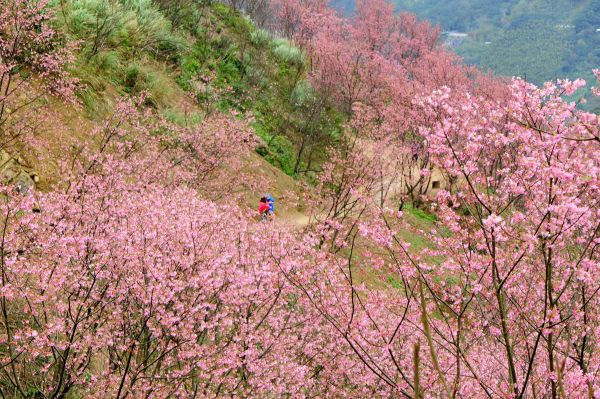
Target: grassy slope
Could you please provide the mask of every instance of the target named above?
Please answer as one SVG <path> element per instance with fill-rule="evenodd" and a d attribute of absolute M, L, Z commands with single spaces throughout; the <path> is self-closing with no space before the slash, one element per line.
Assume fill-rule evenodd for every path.
<path fill-rule="evenodd" d="M 148 93 L 148 102 L 173 121 L 180 123 L 195 123 L 210 112 L 236 111 L 254 118 L 253 128 L 266 144 L 258 150 L 264 158 L 288 174 L 297 177 L 297 171 L 318 165 L 325 157 L 324 149 L 327 141 L 339 132 L 343 120 L 341 114 L 332 107 L 326 107 L 314 124 L 325 131 L 324 139 L 311 145 L 311 165 L 306 165 L 306 154 L 297 162 L 298 150 L 302 137 L 302 126 L 307 126 L 305 109 L 312 101 L 310 85 L 304 80 L 307 68 L 306 59 L 301 51 L 285 40 L 272 38 L 267 32 L 257 29 L 247 18 L 218 3 L 189 3 L 173 23 L 169 17 L 171 11 L 158 9 L 151 0 L 119 0 L 120 8 L 107 17 L 115 33 L 105 34 L 99 49 L 91 45 L 98 37 L 97 7 L 101 0 L 67 0 L 70 6 L 65 14 L 59 13 L 59 27 L 84 44 L 74 72 L 85 85 L 82 100 L 91 118 L 101 118 L 111 107 L 110 99 L 119 94 Z M 193 110 L 189 109 L 189 99 L 183 99 L 181 91 L 190 91 L 192 80 L 206 79 L 206 84 L 194 93 L 197 107 Z"/>
<path fill-rule="evenodd" d="M 255 115 L 254 128 L 266 138 L 270 138 L 270 128 L 261 120 L 261 112 L 268 113 L 270 107 L 286 110 L 278 102 L 277 93 L 256 100 L 256 94 L 263 89 L 250 74 L 260 74 L 263 85 L 279 85 L 288 78 L 290 67 L 273 53 L 275 47 L 270 36 L 260 43 L 252 43 L 252 32 L 257 31 L 249 21 L 225 7 L 215 4 L 202 10 L 200 20 L 201 30 L 196 34 L 182 33 L 178 39 L 182 44 L 175 59 L 145 52 L 132 58 L 124 42 L 115 40 L 90 58 L 85 45 L 80 49 L 72 72 L 80 81 L 79 103 L 73 104 L 54 99 L 38 104 L 27 117 L 36 128 L 35 144 L 23 150 L 24 162 L 35 170 L 40 178 L 37 189 L 50 190 L 61 184 L 61 178 L 58 165 L 65 152 L 84 142 L 93 145 L 96 140 L 94 130 L 106 116 L 110 115 L 116 102 L 124 95 L 148 94 L 147 104 L 176 123 L 196 123 L 209 112 L 238 112 L 242 115 Z M 299 182 L 284 173 L 285 159 L 293 156 L 293 145 L 289 144 L 289 151 L 279 145 L 287 139 L 283 137 L 263 150 L 264 158 L 253 152 L 244 161 L 245 169 L 253 179 L 240 182 L 237 192 L 232 194 L 240 199 L 240 204 L 255 208 L 258 198 L 263 191 L 270 191 L 278 200 L 277 208 L 283 219 L 294 225 L 307 223 L 307 217 L 297 209 L 302 210 L 301 198 L 303 188 Z M 214 75 L 210 90 L 215 93 L 214 102 L 216 106 L 208 110 L 202 106 L 202 100 L 190 97 L 188 82 L 192 75 Z M 76 15 L 66 21 L 58 21 L 60 28 L 67 31 L 66 25 L 72 25 Z M 85 38 L 83 34 L 71 31 L 70 35 L 75 39 Z M 240 59 L 251 59 L 252 63 L 241 64 Z"/>

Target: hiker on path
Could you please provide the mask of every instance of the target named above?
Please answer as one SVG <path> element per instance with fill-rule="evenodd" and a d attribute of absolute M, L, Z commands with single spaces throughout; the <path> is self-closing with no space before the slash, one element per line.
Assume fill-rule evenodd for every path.
<path fill-rule="evenodd" d="M 259 213 L 261 218 L 261 222 L 266 222 L 268 218 L 270 212 L 270 208 L 268 202 L 267 196 L 263 196 L 260 200 L 258 210 Z"/>
<path fill-rule="evenodd" d="M 275 212 L 275 204 L 274 206 L 275 201 L 272 195 L 268 194 L 266 194 L 267 202 L 268 200 L 269 212 L 270 216 L 273 216 Z"/>

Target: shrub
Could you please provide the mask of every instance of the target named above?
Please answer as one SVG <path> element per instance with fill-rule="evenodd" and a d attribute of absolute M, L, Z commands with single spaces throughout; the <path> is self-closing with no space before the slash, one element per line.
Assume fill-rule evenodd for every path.
<path fill-rule="evenodd" d="M 263 68 L 257 67 L 252 63 L 250 55 L 247 55 L 246 59 L 244 60 L 245 72 L 246 75 L 250 84 L 259 87 L 266 87 L 269 85 L 270 81 L 269 77 L 265 72 Z"/>
<path fill-rule="evenodd" d="M 119 32 L 120 43 L 132 58 L 136 58 L 143 50 L 151 52 L 157 53 L 157 47 L 161 37 L 167 34 L 170 30 L 170 24 L 152 4 L 149 0 L 128 0 L 125 5 L 126 15 L 126 22 L 121 28 Z"/>
<path fill-rule="evenodd" d="M 294 88 L 291 94 L 291 100 L 296 106 L 300 106 L 304 105 L 308 102 L 315 97 L 315 93 L 314 89 L 309 81 L 304 80 L 299 82 Z"/>
<path fill-rule="evenodd" d="M 156 55 L 160 58 L 176 64 L 188 49 L 188 44 L 186 40 L 180 36 L 167 32 L 161 32 L 157 37 Z"/>
<path fill-rule="evenodd" d="M 271 39 L 270 35 L 266 30 L 262 29 L 257 29 L 251 33 L 250 38 L 251 43 L 258 47 L 263 47 L 271 41 Z"/>
<path fill-rule="evenodd" d="M 269 154 L 266 158 L 270 163 L 284 171 L 287 175 L 294 176 L 295 152 L 293 145 L 289 139 L 283 136 L 278 136 L 273 139 L 269 145 Z"/>
<path fill-rule="evenodd" d="M 88 60 L 104 49 L 115 45 L 116 38 L 115 34 L 122 26 L 125 22 L 125 17 L 123 7 L 119 2 L 112 0 L 72 0 L 68 17 L 68 26 L 75 35 L 82 40 L 85 46 L 84 50 L 87 54 Z"/>
<path fill-rule="evenodd" d="M 84 51 L 87 55 L 88 60 L 101 51 L 109 49 L 121 50 L 131 58 L 135 58 L 144 52 L 149 52 L 159 57 L 173 61 L 177 61 L 179 56 L 186 48 L 186 40 L 173 32 L 170 21 L 163 15 L 151 0 L 71 0 L 67 15 L 67 26 L 75 36 L 82 40 L 85 45 Z"/>
<path fill-rule="evenodd" d="M 126 69 L 122 80 L 122 84 L 127 92 L 133 95 L 137 95 L 143 92 L 147 94 L 146 103 L 155 106 L 161 104 L 166 104 L 171 96 L 173 92 L 172 88 L 169 83 L 168 79 L 161 73 L 135 63 L 131 63 Z"/>
<path fill-rule="evenodd" d="M 94 56 L 92 60 L 97 68 L 101 71 L 105 73 L 110 76 L 115 76 L 122 70 L 123 66 L 121 61 L 120 56 L 116 51 L 103 51 Z"/>
<path fill-rule="evenodd" d="M 71 48 L 62 46 L 64 38 L 51 27 L 50 20 L 52 16 L 52 10 L 48 10 L 47 3 L 42 1 L 12 0 L 1 0 L 0 5 L 0 89 L 2 93 L 0 97 L 0 135 L 4 136 L 8 120 L 16 113 L 32 104 L 30 100 L 22 96 L 23 92 L 32 82 L 32 78 L 35 74 L 42 79 L 42 88 L 45 93 L 51 92 L 70 99 L 75 89 L 75 82 L 69 77 L 67 70 L 72 62 Z"/>
<path fill-rule="evenodd" d="M 139 77 L 140 73 L 140 68 L 138 64 L 132 63 L 126 68 L 123 80 L 123 85 L 128 92 L 133 93 L 138 84 Z"/>
<path fill-rule="evenodd" d="M 287 40 L 283 39 L 278 39 L 274 41 L 274 45 L 273 52 L 280 60 L 284 62 L 298 67 L 302 66 L 306 63 L 306 59 L 301 49 L 295 46 Z"/>

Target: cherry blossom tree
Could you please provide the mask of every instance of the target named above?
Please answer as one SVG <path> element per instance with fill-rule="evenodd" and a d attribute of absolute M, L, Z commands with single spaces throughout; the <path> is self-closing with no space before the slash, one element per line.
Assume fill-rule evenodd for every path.
<path fill-rule="evenodd" d="M 49 23 L 52 13 L 47 1 L 17 0 L 1 0 L 0 5 L 0 129 L 6 136 L 8 128 L 8 121 L 13 115 L 32 104 L 42 96 L 50 92 L 69 98 L 73 93 L 75 80 L 68 77 L 65 68 L 72 60 L 73 56 L 70 48 L 61 44 L 61 35 L 54 31 Z M 44 87 L 40 94 L 27 97 L 21 101 L 18 97 L 34 78 L 38 78 Z M 1 140 L 6 143 L 14 139 L 5 136 Z"/>
<path fill-rule="evenodd" d="M 320 29 L 325 26 L 333 20 L 337 19 L 332 9 L 327 6 L 327 0 L 271 0 L 271 13 L 274 15 L 273 28 L 283 36 L 294 40 L 298 43 L 307 44 Z"/>
<path fill-rule="evenodd" d="M 478 317 L 482 330 L 497 338 L 505 354 L 502 358 L 503 373 L 496 377 L 501 384 L 496 387 L 520 396 L 528 392 L 530 396 L 569 397 L 593 397 L 598 383 L 593 376 L 598 365 L 591 343 L 597 340 L 588 323 L 598 317 L 590 312 L 590 305 L 598 300 L 596 296 L 598 285 L 590 276 L 597 272 L 598 260 L 595 248 L 598 242 L 598 149 L 596 143 L 578 140 L 587 130 L 585 125 L 591 115 L 575 110 L 575 105 L 562 100 L 562 94 L 572 94 L 583 82 L 560 82 L 559 86 L 549 83 L 539 90 L 518 80 L 513 83 L 513 99 L 507 107 L 442 91 L 426 102 L 436 121 L 426 135 L 439 164 L 462 178 L 462 187 L 455 193 L 442 194 L 439 204 L 444 223 L 453 231 L 449 237 L 438 238 L 441 256 L 447 257 L 437 272 L 464 275 L 461 298 L 451 303 L 456 314 L 468 313 L 468 306 L 479 307 L 482 300 L 493 306 Z"/>
<path fill-rule="evenodd" d="M 598 359 L 595 352 L 597 286 L 593 277 L 598 270 L 598 199 L 597 115 L 579 111 L 561 97 L 572 94 L 583 83 L 563 81 L 538 89 L 516 80 L 511 86 L 460 65 L 453 55 L 435 47 L 435 33 L 414 23 L 410 29 L 410 17 L 395 17 L 385 2 L 360 2 L 355 19 L 325 27 L 301 41 L 312 57 L 314 79 L 323 90 L 338 96 L 361 135 L 361 144 L 355 134 L 345 134 L 350 145 L 325 168 L 321 189 L 330 202 L 324 220 L 315 230 L 319 246 L 336 254 L 338 279 L 317 267 L 309 277 L 298 276 L 297 284 L 363 364 L 388 388 L 411 398 L 428 394 L 437 397 L 596 397 Z M 456 181 L 433 202 L 439 225 L 431 237 L 435 247 L 416 254 L 398 233 L 411 228 L 383 201 L 374 201 L 384 147 L 396 144 L 398 153 L 423 162 L 417 168 L 421 180 L 434 167 Z M 370 289 L 355 276 L 370 268 L 383 270 L 384 275 L 394 274 L 399 288 Z M 357 265 L 355 244 L 363 239 L 386 251 L 385 255 L 368 254 L 364 265 Z M 420 145 L 416 157 L 410 157 L 410 145 Z M 401 335 L 406 345 L 395 341 Z M 415 169 L 408 161 L 403 168 Z M 397 360 L 412 359 L 413 364 Z"/>

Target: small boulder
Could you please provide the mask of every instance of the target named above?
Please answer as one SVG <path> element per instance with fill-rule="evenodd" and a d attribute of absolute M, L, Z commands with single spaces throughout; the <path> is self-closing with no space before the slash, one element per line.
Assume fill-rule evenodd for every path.
<path fill-rule="evenodd" d="M 22 171 L 13 179 L 12 183 L 16 185 L 19 192 L 23 193 L 27 193 L 30 189 L 34 187 L 35 183 L 28 173 Z"/>

